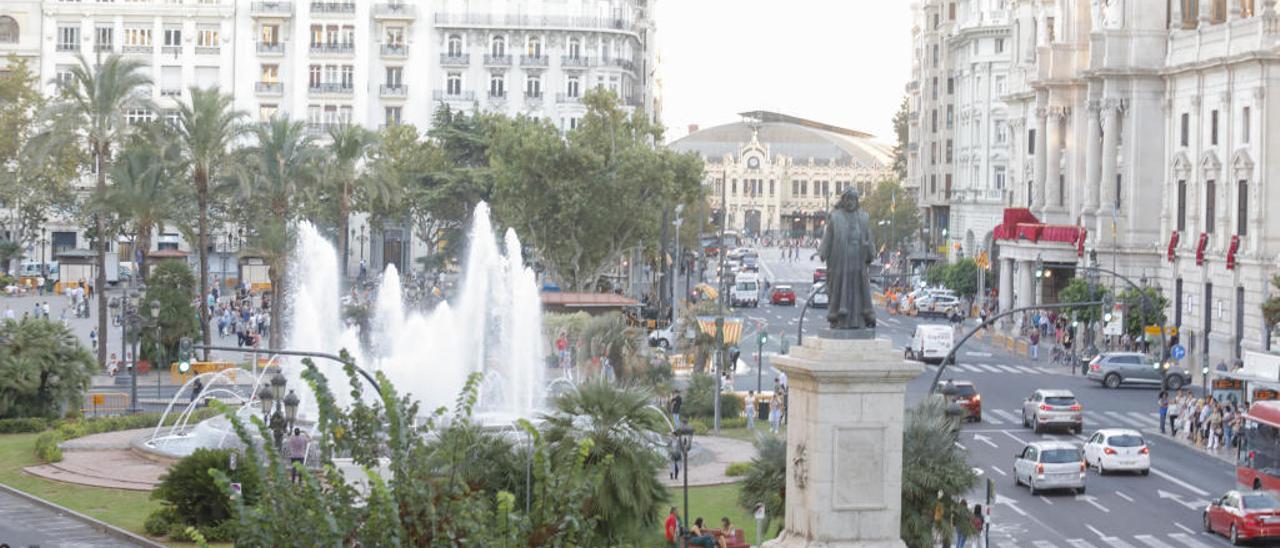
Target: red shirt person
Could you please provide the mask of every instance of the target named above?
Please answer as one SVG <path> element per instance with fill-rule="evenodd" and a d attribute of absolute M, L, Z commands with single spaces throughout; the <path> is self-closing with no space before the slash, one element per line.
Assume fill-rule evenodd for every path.
<path fill-rule="evenodd" d="M 666 520 L 664 528 L 666 541 L 671 545 L 675 545 L 678 527 L 678 521 L 676 508 L 672 507 Z"/>

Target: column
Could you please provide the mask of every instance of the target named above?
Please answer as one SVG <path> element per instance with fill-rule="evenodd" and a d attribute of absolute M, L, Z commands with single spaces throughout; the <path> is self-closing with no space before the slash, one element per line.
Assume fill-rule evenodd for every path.
<path fill-rule="evenodd" d="M 1047 145 L 1047 110 L 1042 107 L 1036 110 L 1037 123 L 1035 141 L 1034 175 L 1032 203 L 1035 212 L 1042 212 L 1046 204 L 1045 197 L 1045 188 Z"/>
<path fill-rule="evenodd" d="M 1103 132 L 1103 138 L 1101 148 L 1101 173 L 1099 217 L 1110 217 L 1115 207 L 1114 186 L 1117 174 L 1118 136 L 1119 127 L 1118 120 L 1118 101 L 1110 99 L 1103 103 L 1101 113 Z"/>
<path fill-rule="evenodd" d="M 1017 294 L 1014 306 L 1019 308 L 1033 305 L 1035 303 L 1034 294 L 1034 262 L 1025 260 L 1017 262 Z"/>
<path fill-rule="evenodd" d="M 1061 155 L 1062 151 L 1061 136 L 1061 129 L 1063 117 L 1063 112 L 1060 107 L 1054 107 L 1048 114 L 1046 132 L 1046 169 L 1044 183 L 1046 200 L 1045 211 L 1059 211 L 1062 206 L 1062 199 L 1063 185 L 1060 179 L 1061 175 Z"/>
<path fill-rule="evenodd" d="M 998 301 L 999 311 L 1003 312 L 1011 309 L 1013 305 L 1013 275 L 1014 261 L 1011 259 L 1001 259 L 1000 263 L 998 293 Z"/>
<path fill-rule="evenodd" d="M 1102 139 L 1100 122 L 1098 118 L 1101 106 L 1100 101 L 1090 100 L 1087 115 L 1086 160 L 1086 183 L 1084 204 L 1082 213 L 1086 218 L 1086 226 L 1092 223 L 1090 218 L 1098 212 L 1101 177 L 1100 167 L 1102 147 Z"/>

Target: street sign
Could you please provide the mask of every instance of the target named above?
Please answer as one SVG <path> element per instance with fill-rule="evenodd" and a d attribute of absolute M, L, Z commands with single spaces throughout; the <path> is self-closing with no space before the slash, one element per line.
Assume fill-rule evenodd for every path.
<path fill-rule="evenodd" d="M 1173 345 L 1170 349 L 1170 354 L 1174 359 L 1179 361 L 1185 358 L 1186 354 L 1186 348 L 1180 344 L 1176 344 L 1178 345 Z"/>
<path fill-rule="evenodd" d="M 1159 326 L 1147 326 L 1143 329 L 1145 334 L 1155 336 L 1159 336 L 1161 333 Z"/>
<path fill-rule="evenodd" d="M 1123 335 L 1124 317 L 1124 305 L 1117 303 L 1113 308 L 1111 315 L 1111 320 L 1105 323 L 1104 328 L 1104 335 L 1117 337 Z"/>

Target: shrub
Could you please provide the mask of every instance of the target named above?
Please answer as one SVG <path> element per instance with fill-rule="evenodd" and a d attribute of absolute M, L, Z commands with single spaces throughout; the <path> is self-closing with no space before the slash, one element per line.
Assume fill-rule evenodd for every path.
<path fill-rule="evenodd" d="M 751 463 L 745 462 L 737 462 L 729 464 L 726 468 L 725 474 L 730 477 L 738 477 L 747 475 L 750 471 L 752 467 Z"/>
<path fill-rule="evenodd" d="M 193 542 L 194 538 L 190 533 L 189 526 L 180 522 L 171 523 L 167 534 L 168 540 L 172 542 Z"/>
<path fill-rule="evenodd" d="M 45 463 L 51 463 L 60 462 L 63 458 L 62 453 L 58 445 L 64 439 L 56 432 L 44 432 L 37 437 L 35 443 L 35 456 L 41 461 Z"/>
<path fill-rule="evenodd" d="M 706 423 L 699 419 L 690 419 L 692 420 L 685 421 L 687 426 L 693 431 L 694 435 L 707 435 L 709 428 Z"/>
<path fill-rule="evenodd" d="M 715 376 L 703 374 L 695 374 L 691 378 L 687 388 L 682 409 L 682 414 L 687 417 L 710 418 L 714 417 L 714 405 L 713 394 L 715 390 Z M 721 419 L 740 417 L 742 409 L 742 399 L 733 393 L 720 393 Z"/>
<path fill-rule="evenodd" d="M 721 428 L 746 428 L 746 418 L 742 417 L 726 418 L 722 417 L 721 424 Z"/>
<path fill-rule="evenodd" d="M 229 465 L 230 450 L 218 450 L 202 448 L 173 465 L 161 479 L 161 483 L 152 494 L 152 498 L 161 500 L 175 508 L 180 525 L 207 526 L 217 524 L 231 517 L 231 502 L 209 472 L 214 469 L 219 470 L 234 482 L 240 482 L 245 504 L 253 504 L 257 497 L 259 483 L 252 467 L 242 466 L 233 471 Z"/>
<path fill-rule="evenodd" d="M 72 331 L 61 323 L 38 319 L 0 322 L 0 339 L 6 342 L 0 346 L 0 418 L 48 417 L 57 418 L 64 407 L 78 405 L 84 392 L 89 386 L 96 363 L 93 357 Z"/>
<path fill-rule="evenodd" d="M 170 506 L 162 506 L 147 517 L 144 523 L 144 530 L 149 536 L 160 537 L 165 536 L 170 530 L 173 524 L 179 521 L 179 517 L 174 507 Z"/>
<path fill-rule="evenodd" d="M 30 433 L 41 432 L 48 428 L 49 424 L 45 419 L 37 418 L 31 418 L 0 419 L 0 434 L 25 433 Z"/>

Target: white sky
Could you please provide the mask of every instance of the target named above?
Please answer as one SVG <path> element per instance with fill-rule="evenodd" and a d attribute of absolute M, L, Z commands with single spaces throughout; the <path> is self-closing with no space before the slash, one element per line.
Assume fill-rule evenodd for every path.
<path fill-rule="evenodd" d="M 737 113 L 752 110 L 771 110 L 872 133 L 885 142 L 894 142 L 891 120 L 905 92 L 904 87 L 910 76 L 911 25 L 910 0 L 659 0 L 655 2 L 663 102 L 662 115 L 668 142 L 687 135 L 687 124 L 695 123 L 704 128 L 740 120 Z"/>

